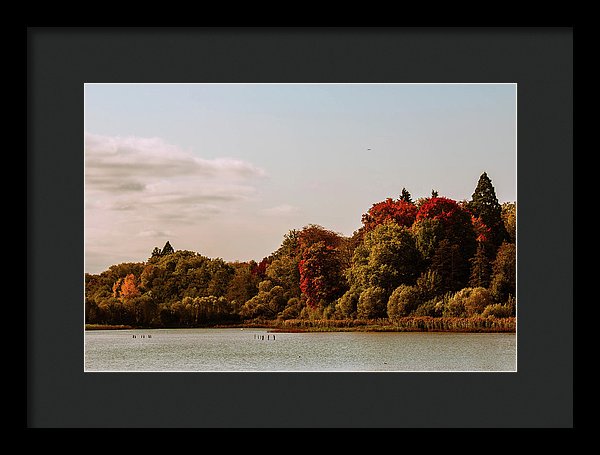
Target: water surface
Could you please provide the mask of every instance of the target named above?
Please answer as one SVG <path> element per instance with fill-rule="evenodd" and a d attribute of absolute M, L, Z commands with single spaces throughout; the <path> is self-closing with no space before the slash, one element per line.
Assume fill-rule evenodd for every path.
<path fill-rule="evenodd" d="M 516 371 L 516 335 L 512 333 L 460 333 L 344 332 L 270 333 L 264 329 L 157 329 L 153 330 L 97 330 L 85 332 L 85 371 L 117 371 L 121 372 L 142 371 L 206 372 L 213 371 L 292 372 L 315 371 L 324 372 L 347 371 L 357 372 L 374 371 Z"/>

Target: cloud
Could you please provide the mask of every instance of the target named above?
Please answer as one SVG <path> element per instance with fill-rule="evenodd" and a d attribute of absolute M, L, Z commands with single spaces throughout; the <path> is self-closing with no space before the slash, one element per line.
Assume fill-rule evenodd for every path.
<path fill-rule="evenodd" d="M 145 251 L 148 243 L 179 235 L 180 232 L 194 230 L 211 219 L 226 215 L 233 216 L 246 205 L 258 197 L 257 184 L 266 174 L 264 170 L 254 164 L 233 158 L 204 159 L 167 142 L 160 138 L 114 137 L 85 133 L 85 190 L 86 252 L 98 247 Z M 102 258 L 95 252 L 94 258 Z"/>
<path fill-rule="evenodd" d="M 101 191 L 120 193 L 129 191 L 142 192 L 148 184 L 179 178 L 193 178 L 202 181 L 218 179 L 225 179 L 232 182 L 265 176 L 265 170 L 241 160 L 230 158 L 219 158 L 210 160 L 199 158 L 172 145 L 159 138 L 119 137 L 104 136 L 85 133 L 85 170 L 86 184 Z"/>
<path fill-rule="evenodd" d="M 87 201 L 110 210 L 130 210 L 135 207 L 156 209 L 160 206 L 166 204 L 184 209 L 189 205 L 195 205 L 200 209 L 205 203 L 218 202 L 222 203 L 246 199 L 255 193 L 255 188 L 249 183 L 266 175 L 263 169 L 241 160 L 230 158 L 219 158 L 210 160 L 199 158 L 172 145 L 159 138 L 119 137 L 104 136 L 86 133 L 85 138 L 85 178 Z"/>

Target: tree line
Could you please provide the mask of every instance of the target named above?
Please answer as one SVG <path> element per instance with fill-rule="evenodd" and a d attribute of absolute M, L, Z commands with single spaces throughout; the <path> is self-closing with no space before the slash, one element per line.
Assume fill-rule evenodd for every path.
<path fill-rule="evenodd" d="M 267 321 L 297 319 L 326 320 L 397 319 L 409 316 L 506 318 L 516 316 L 516 202 L 499 204 L 491 181 L 485 172 L 480 177 L 470 200 L 456 201 L 432 191 L 431 196 L 414 201 L 405 187 L 397 199 L 390 198 L 374 204 L 362 217 L 362 226 L 349 238 L 315 223 L 286 233 L 279 248 L 259 262 L 227 262 L 219 258 L 209 258 L 192 251 L 174 249 L 168 240 L 162 249 L 155 247 L 147 261 L 116 264 L 99 274 L 85 274 L 85 321 L 90 324 L 121 324 L 151 327 L 205 327 L 219 324 L 262 323 Z"/>

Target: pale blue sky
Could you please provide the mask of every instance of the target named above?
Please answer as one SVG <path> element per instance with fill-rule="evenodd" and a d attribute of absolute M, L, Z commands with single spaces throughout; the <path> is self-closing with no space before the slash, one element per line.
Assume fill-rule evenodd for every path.
<path fill-rule="evenodd" d="M 228 260 L 258 260 L 276 250 L 287 230 L 315 223 L 350 236 L 360 225 L 361 215 L 374 203 L 399 194 L 403 186 L 416 198 L 430 195 L 431 188 L 452 199 L 469 199 L 483 170 L 489 173 L 500 202 L 516 200 L 516 86 L 511 84 L 486 85 L 314 84 L 191 84 L 123 85 L 86 84 L 85 91 L 86 171 L 86 271 L 96 273 L 117 262 L 146 260 L 152 248 L 170 240 L 176 249 L 189 249 Z"/>

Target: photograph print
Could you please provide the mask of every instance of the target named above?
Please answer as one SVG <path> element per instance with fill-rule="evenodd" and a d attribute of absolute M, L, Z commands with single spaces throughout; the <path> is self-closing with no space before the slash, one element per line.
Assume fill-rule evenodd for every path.
<path fill-rule="evenodd" d="M 82 304 L 84 372 L 517 372 L 517 129 L 516 125 L 517 85 L 513 83 L 483 84 L 114 84 L 92 83 L 84 85 L 85 300 Z"/>

